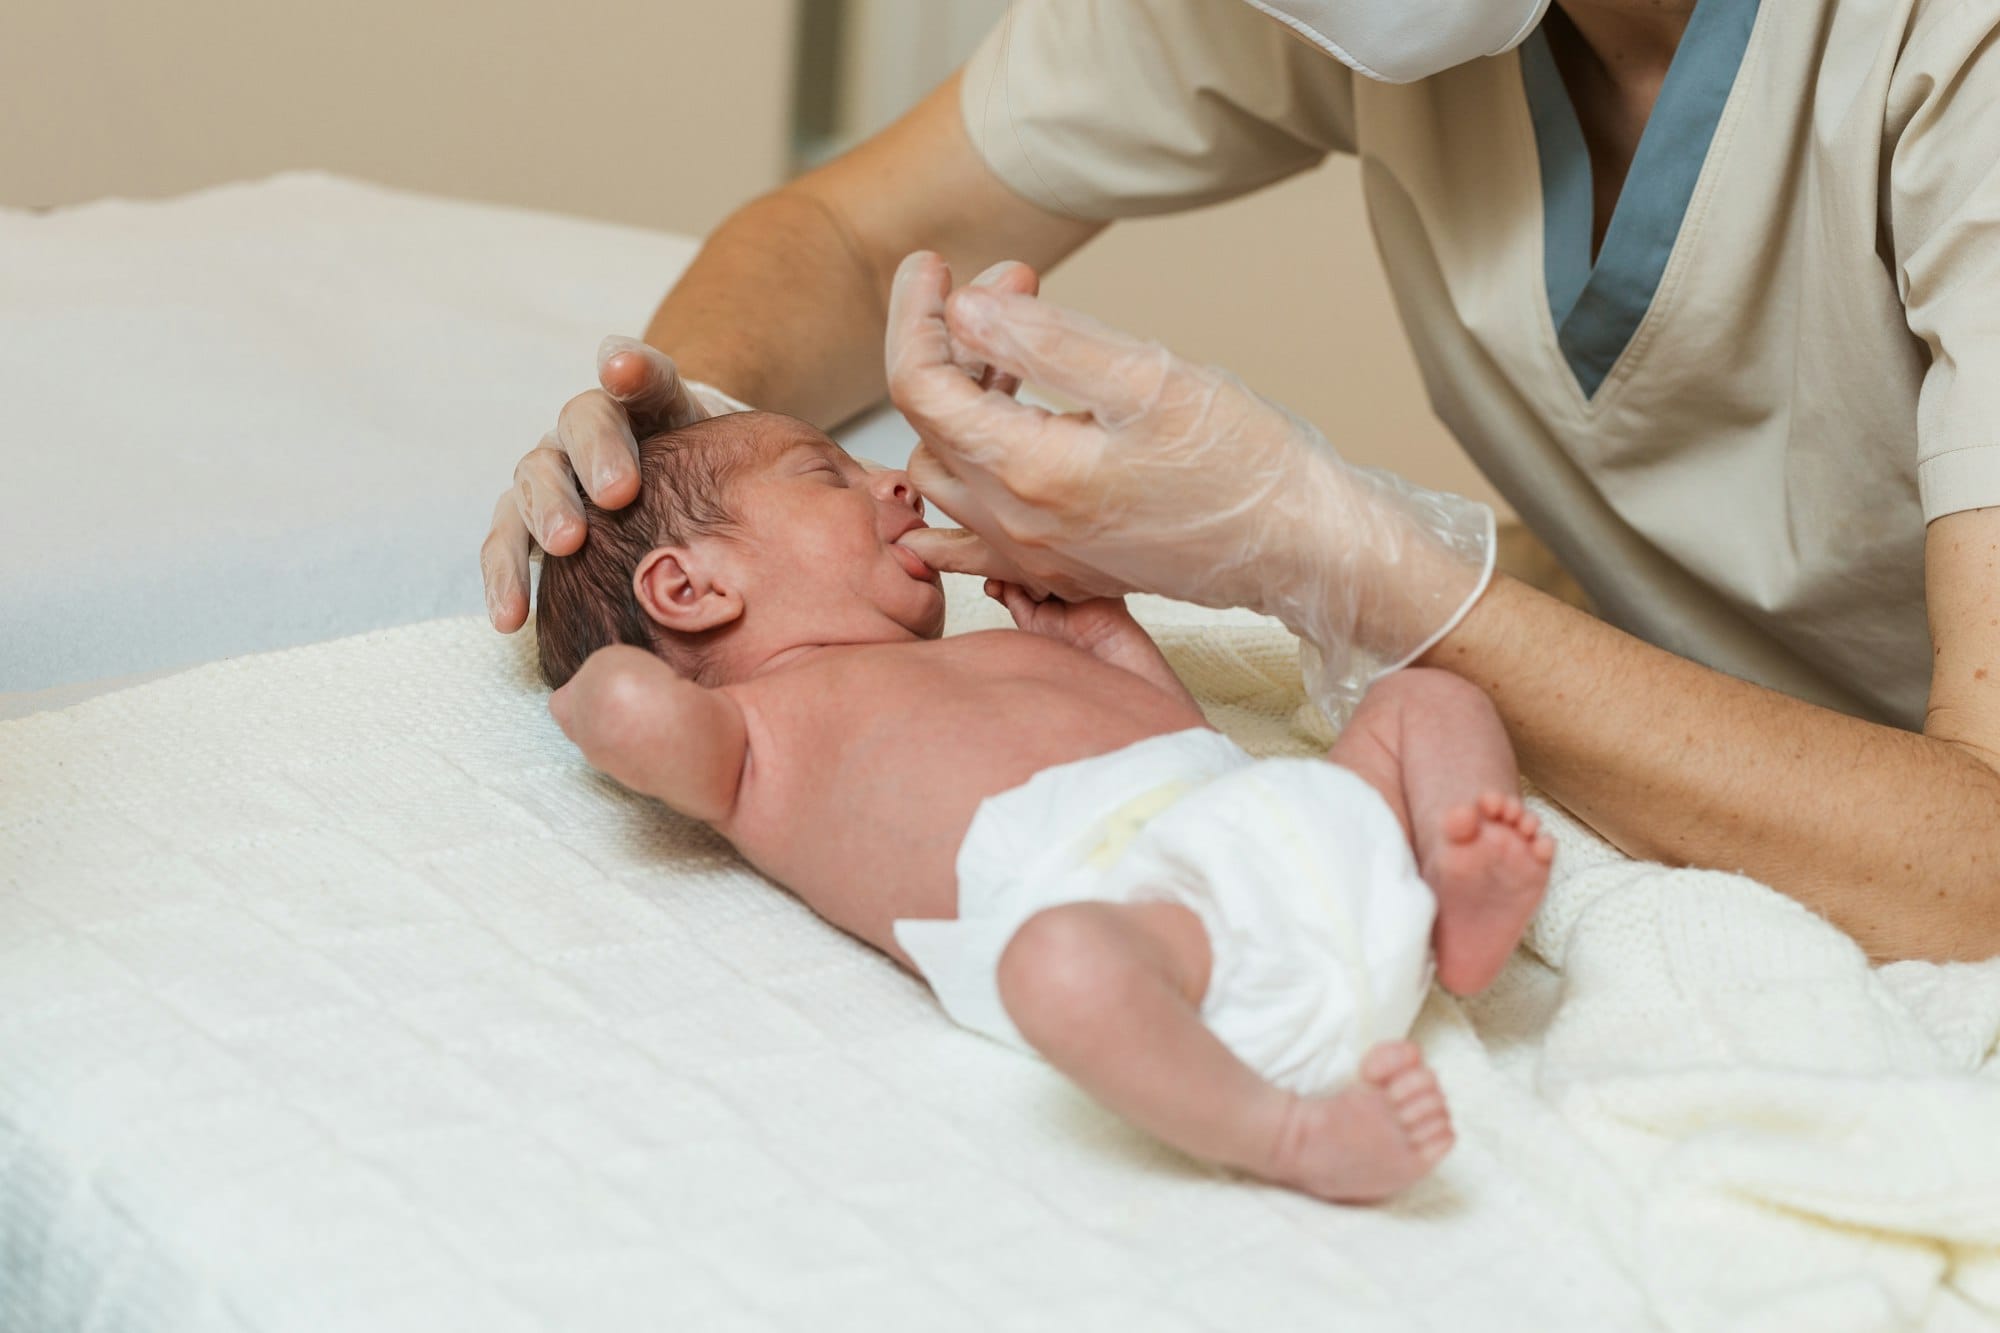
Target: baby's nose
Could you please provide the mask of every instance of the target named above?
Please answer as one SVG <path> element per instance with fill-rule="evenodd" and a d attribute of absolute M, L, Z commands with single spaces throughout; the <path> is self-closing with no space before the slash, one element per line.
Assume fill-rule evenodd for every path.
<path fill-rule="evenodd" d="M 911 482 L 907 472 L 899 470 L 884 470 L 873 474 L 871 480 L 879 499 L 908 506 L 921 518 L 925 513 L 924 501 Z"/>

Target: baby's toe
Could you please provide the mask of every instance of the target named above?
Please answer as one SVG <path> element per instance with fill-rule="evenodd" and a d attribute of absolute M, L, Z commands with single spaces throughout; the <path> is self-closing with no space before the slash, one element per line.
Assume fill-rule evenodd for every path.
<path fill-rule="evenodd" d="M 1481 815 L 1490 820 L 1497 820 L 1503 818 L 1505 806 L 1505 796 L 1497 792 L 1487 792 L 1478 797 L 1478 805 Z"/>
<path fill-rule="evenodd" d="M 1427 1135 L 1412 1135 L 1411 1148 L 1418 1159 L 1427 1169 L 1433 1167 L 1447 1155 L 1455 1145 L 1455 1135 L 1447 1122 L 1440 1131 Z"/>
<path fill-rule="evenodd" d="M 1400 1113 L 1423 1099 L 1435 1096 L 1442 1102 L 1435 1076 L 1426 1066 L 1419 1065 L 1405 1069 L 1384 1083 L 1384 1092 Z"/>
<path fill-rule="evenodd" d="M 1406 1130 L 1412 1143 L 1420 1145 L 1434 1140 L 1449 1140 L 1455 1136 L 1451 1119 L 1440 1098 L 1437 1102 L 1427 1104 L 1421 1114 L 1413 1115 L 1405 1119 Z"/>
<path fill-rule="evenodd" d="M 1412 1151 L 1428 1164 L 1433 1164 L 1447 1152 L 1456 1140 L 1448 1109 L 1441 1092 L 1434 1085 L 1404 1100 L 1391 1099 L 1394 1114 Z"/>
<path fill-rule="evenodd" d="M 1400 1040 L 1380 1043 L 1365 1054 L 1360 1069 L 1363 1077 L 1379 1086 L 1385 1086 L 1401 1074 L 1413 1068 L 1421 1068 L 1422 1060 L 1420 1048 L 1413 1042 Z"/>
<path fill-rule="evenodd" d="M 1481 813 L 1473 804 L 1449 808 L 1442 818 L 1440 830 L 1444 838 L 1450 843 L 1461 844 L 1472 841 L 1482 826 Z"/>
<path fill-rule="evenodd" d="M 1395 1103 L 1398 1115 L 1413 1133 L 1418 1127 L 1432 1125 L 1440 1121 L 1449 1123 L 1442 1091 L 1434 1089 L 1430 1091 L 1421 1091 L 1405 1100 Z"/>
<path fill-rule="evenodd" d="M 1532 848 L 1533 854 L 1538 861 L 1545 865 L 1552 863 L 1556 848 L 1555 840 L 1545 833 L 1535 838 Z"/>

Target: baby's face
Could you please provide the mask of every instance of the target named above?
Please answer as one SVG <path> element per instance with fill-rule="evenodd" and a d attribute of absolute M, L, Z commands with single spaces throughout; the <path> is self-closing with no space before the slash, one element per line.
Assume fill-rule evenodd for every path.
<path fill-rule="evenodd" d="M 921 500 L 903 471 L 869 471 L 823 434 L 799 422 L 778 417 L 750 463 L 732 481 L 730 502 L 740 526 L 732 541 L 744 589 L 746 626 L 809 643 L 894 641 L 906 633 L 935 639 L 943 630 L 944 598 L 938 576 L 896 538 L 924 525 Z"/>

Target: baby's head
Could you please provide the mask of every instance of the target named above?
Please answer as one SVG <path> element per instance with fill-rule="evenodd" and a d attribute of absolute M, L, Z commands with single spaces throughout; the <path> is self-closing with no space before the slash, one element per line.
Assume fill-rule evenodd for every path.
<path fill-rule="evenodd" d="M 737 681 L 792 647 L 838 643 L 890 642 L 938 637 L 945 603 L 937 577 L 897 537 L 923 524 L 921 501 L 902 471 L 868 471 L 825 435 L 804 422 L 772 413 L 748 412 L 715 417 L 650 437 L 640 443 L 641 494 L 626 508 L 604 511 L 586 499 L 587 537 L 578 552 L 544 559 L 535 612 L 541 669 L 552 688 L 564 684 L 594 650 L 617 642 L 655 652 L 684 676 L 710 686 Z"/>

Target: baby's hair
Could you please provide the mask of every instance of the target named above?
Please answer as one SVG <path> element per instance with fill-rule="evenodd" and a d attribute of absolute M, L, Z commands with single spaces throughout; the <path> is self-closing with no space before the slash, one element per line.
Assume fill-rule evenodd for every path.
<path fill-rule="evenodd" d="M 703 420 L 654 435 L 638 443 L 641 484 L 638 497 L 623 509 L 605 510 L 583 497 L 587 534 L 583 545 L 569 556 L 544 556 L 537 597 L 536 626 L 541 674 L 553 689 L 565 684 L 595 650 L 613 644 L 630 644 L 658 654 L 684 676 L 704 683 L 708 667 L 707 635 L 676 633 L 656 624 L 639 605 L 633 587 L 634 573 L 646 555 L 660 546 L 679 546 L 735 526 L 727 501 L 731 479 L 750 454 L 745 414 Z"/>

